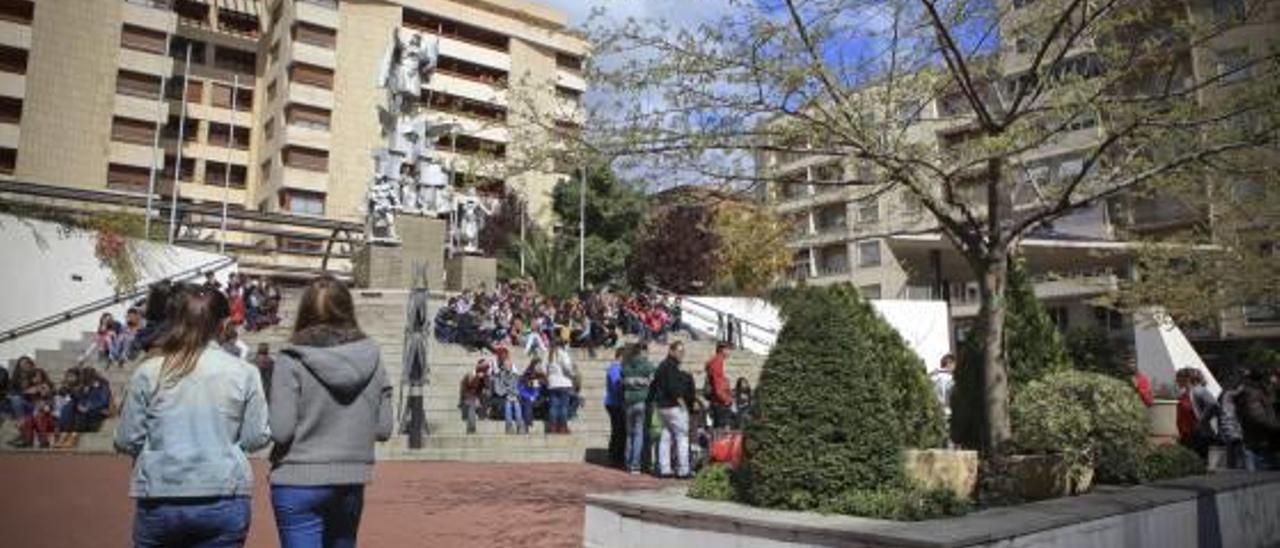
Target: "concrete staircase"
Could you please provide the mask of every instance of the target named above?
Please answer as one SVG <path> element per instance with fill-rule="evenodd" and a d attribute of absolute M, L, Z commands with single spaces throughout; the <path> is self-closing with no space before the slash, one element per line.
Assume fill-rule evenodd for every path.
<path fill-rule="evenodd" d="M 423 449 L 408 449 L 407 437 L 398 434 L 377 448 L 380 459 L 469 461 L 474 462 L 582 462 L 590 451 L 606 449 L 610 424 L 603 402 L 606 370 L 613 353 L 602 349 L 594 360 L 583 350 L 571 350 L 572 360 L 582 373 L 582 407 L 570 425 L 572 435 L 544 435 L 538 422 L 529 435 L 506 435 L 502 420 L 481 420 L 476 434 L 467 436 L 458 406 L 458 387 L 462 378 L 485 353 L 469 351 L 462 347 L 431 341 L 430 370 L 425 401 L 428 430 Z M 402 396 L 400 384 L 408 291 L 398 290 L 377 291 L 365 290 L 353 294 L 361 328 L 381 346 L 383 363 L 396 390 L 397 407 Z M 291 331 L 298 293 L 286 291 L 281 308 L 282 323 L 274 327 L 241 336 L 253 352 L 259 343 L 267 343 L 274 354 L 286 343 Z M 85 340 L 64 343 L 60 349 L 39 352 L 36 361 L 58 380 L 67 367 L 72 367 L 92 334 L 86 334 Z M 756 384 L 765 358 L 739 350 L 729 359 L 725 370 L 731 382 L 741 376 Z M 714 354 L 714 341 L 693 341 L 686 340 L 685 368 L 693 374 L 698 387 L 703 385 L 702 365 Z M 82 435 L 76 452 L 112 452 L 111 438 L 119 419 L 111 417 L 98 433 Z M 117 396 L 127 384 L 129 372 L 114 369 L 107 375 Z M 653 344 L 650 357 L 656 365 L 665 355 L 666 345 Z M 522 351 L 515 352 L 516 366 L 522 369 L 529 361 Z M 430 300 L 431 315 L 445 300 L 435 296 Z M 3 428 L 10 438 L 15 430 L 10 423 Z"/>

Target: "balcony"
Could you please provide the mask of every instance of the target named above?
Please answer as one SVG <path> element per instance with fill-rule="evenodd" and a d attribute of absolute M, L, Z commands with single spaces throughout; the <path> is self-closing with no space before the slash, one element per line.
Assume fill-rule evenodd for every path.
<path fill-rule="evenodd" d="M 295 20 L 302 21 L 334 29 L 339 28 L 339 18 L 337 8 L 337 0 L 300 0 L 295 3 Z"/>
<path fill-rule="evenodd" d="M 294 42 L 292 52 L 292 60 L 295 61 L 331 69 L 336 69 L 336 57 L 335 50 L 325 48 L 302 42 Z"/>
<path fill-rule="evenodd" d="M 0 20 L 0 45 L 29 51 L 31 47 L 31 27 L 6 20 Z"/>
<path fill-rule="evenodd" d="M 6 72 L 0 72 L 0 96 L 19 98 L 25 98 L 25 75 Z"/>

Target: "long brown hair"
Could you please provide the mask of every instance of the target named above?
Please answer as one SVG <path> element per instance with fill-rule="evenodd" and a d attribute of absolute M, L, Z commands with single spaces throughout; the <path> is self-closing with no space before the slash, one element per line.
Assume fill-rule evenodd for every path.
<path fill-rule="evenodd" d="M 192 286 L 180 288 L 171 298 L 169 305 L 168 328 L 156 345 L 157 353 L 163 357 L 159 387 L 173 386 L 192 372 L 197 365 L 200 356 L 208 345 L 219 333 L 228 308 L 224 297 L 215 290 Z"/>
<path fill-rule="evenodd" d="M 294 328 L 294 339 L 306 329 L 317 326 L 323 326 L 345 330 L 359 330 L 352 297 L 345 285 L 331 276 L 326 275 L 317 278 L 310 282 L 302 295 Z"/>

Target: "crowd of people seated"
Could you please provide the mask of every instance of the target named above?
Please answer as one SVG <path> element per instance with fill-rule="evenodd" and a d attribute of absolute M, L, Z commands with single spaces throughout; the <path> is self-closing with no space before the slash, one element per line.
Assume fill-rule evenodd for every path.
<path fill-rule="evenodd" d="M 613 348 L 622 336 L 631 335 L 646 340 L 665 341 L 669 333 L 685 329 L 695 340 L 697 335 L 683 323 L 679 299 L 655 294 L 626 295 L 604 291 L 585 291 L 566 299 L 557 299 L 539 294 L 533 284 L 525 282 L 501 284 L 493 291 L 468 291 L 450 300 L 438 310 L 434 322 L 434 334 L 442 342 L 461 344 L 469 348 L 493 350 L 503 346 L 522 349 L 530 356 L 546 356 L 553 345 L 586 349 L 593 357 L 597 348 Z"/>
<path fill-rule="evenodd" d="M 230 322 L 237 327 L 253 332 L 276 325 L 280 323 L 279 309 L 281 301 L 281 293 L 279 287 L 272 281 L 263 277 L 251 278 L 244 273 L 231 274 L 225 287 L 216 280 L 213 273 L 207 273 L 205 287 L 221 291 L 228 300 L 231 310 Z"/>
<path fill-rule="evenodd" d="M 14 447 L 66 448 L 75 447 L 80 433 L 97 431 L 110 412 L 112 400 L 109 382 L 93 367 L 78 367 L 67 370 L 60 383 L 55 385 L 47 371 L 37 366 L 36 362 L 27 355 L 17 359 L 12 374 L 0 367 L 0 390 L 5 396 L 1 415 L 18 423 L 18 434 L 7 443 Z"/>

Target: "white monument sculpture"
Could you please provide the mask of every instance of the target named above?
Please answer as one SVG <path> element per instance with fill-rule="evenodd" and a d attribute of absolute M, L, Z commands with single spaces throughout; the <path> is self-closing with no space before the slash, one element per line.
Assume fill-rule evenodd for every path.
<path fill-rule="evenodd" d="M 479 253 L 479 235 L 484 223 L 484 218 L 493 213 L 485 206 L 472 188 L 464 195 L 457 198 L 456 225 L 457 245 L 463 253 L 470 254 Z"/>
<path fill-rule="evenodd" d="M 422 35 L 397 29 L 380 69 L 377 85 L 388 92 L 387 107 L 379 109 L 379 117 L 387 146 L 372 153 L 375 169 L 368 191 L 368 218 L 369 242 L 399 243 L 395 227 L 396 215 L 407 214 L 434 217 L 448 216 L 455 221 L 451 228 L 469 252 L 477 252 L 476 242 L 484 220 L 476 210 L 489 214 L 472 192 L 467 196 L 455 197 L 443 166 L 429 155 L 438 140 L 457 131 L 457 123 L 432 123 L 426 116 L 427 103 L 422 98 L 422 87 L 429 82 L 437 64 L 439 44 L 438 38 L 428 42 Z"/>

